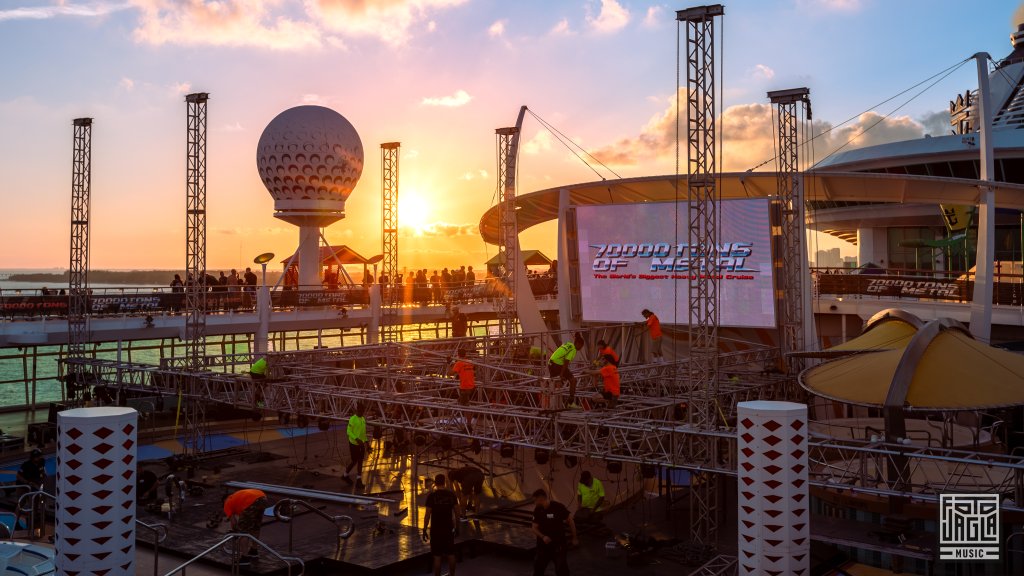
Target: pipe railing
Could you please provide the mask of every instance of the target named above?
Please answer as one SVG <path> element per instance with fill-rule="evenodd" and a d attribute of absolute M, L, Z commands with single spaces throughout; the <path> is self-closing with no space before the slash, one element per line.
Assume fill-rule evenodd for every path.
<path fill-rule="evenodd" d="M 236 576 L 240 575 L 240 541 L 247 540 L 262 549 L 285 566 L 288 576 L 303 576 L 305 568 L 304 562 L 299 557 L 282 556 L 262 541 L 248 534 L 240 533 L 231 533 L 215 544 L 189 560 L 168 572 L 163 576 L 171 576 L 177 574 L 186 575 L 187 568 L 220 549 L 231 546 L 227 551 L 231 558 L 231 575 Z M 298 565 L 298 572 L 293 572 L 294 565 Z"/>
<path fill-rule="evenodd" d="M 159 572 L 160 546 L 167 538 L 167 525 L 158 523 L 156 524 L 150 524 L 136 519 L 136 525 L 151 532 L 153 536 L 153 542 L 152 540 L 154 558 L 153 563 L 153 572 L 154 576 L 158 576 Z"/>
<path fill-rule="evenodd" d="M 17 516 L 15 524 L 16 529 L 17 519 L 21 518 L 23 514 L 28 514 L 29 539 L 33 541 L 43 538 L 45 531 L 45 516 L 44 516 L 39 536 L 36 536 L 36 506 L 41 502 L 43 507 L 42 514 L 45 514 L 45 501 L 47 498 L 55 502 L 57 497 L 42 490 L 36 490 L 27 492 L 19 497 L 16 507 Z M 26 508 L 26 499 L 29 502 Z"/>
<path fill-rule="evenodd" d="M 355 522 L 350 516 L 342 515 L 331 516 L 319 508 L 312 505 L 305 501 L 296 499 L 283 499 L 276 504 L 273 510 L 276 519 L 289 525 L 288 553 L 293 553 L 293 534 L 295 511 L 295 507 L 301 507 L 313 513 L 334 525 L 338 532 L 339 541 L 348 539 L 355 531 Z"/>

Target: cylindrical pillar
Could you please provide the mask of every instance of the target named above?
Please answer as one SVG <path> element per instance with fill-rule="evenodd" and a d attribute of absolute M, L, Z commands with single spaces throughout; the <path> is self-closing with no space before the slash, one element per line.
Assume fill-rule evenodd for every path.
<path fill-rule="evenodd" d="M 320 227 L 315 223 L 309 222 L 300 226 L 300 237 L 298 261 L 299 271 L 299 282 L 301 290 L 317 290 L 322 289 L 320 271 L 321 262 L 320 255 Z"/>
<path fill-rule="evenodd" d="M 766 401 L 752 401 L 738 403 L 738 531 L 738 575 L 743 576 L 765 576 L 783 574 L 798 576 L 809 574 L 810 540 L 807 439 L 807 405 L 788 402 Z"/>
<path fill-rule="evenodd" d="M 57 573 L 61 575 L 82 575 L 130 576 L 135 573 L 136 463 L 137 413 L 134 409 L 118 407 L 99 407 L 68 410 L 58 413 L 56 496 L 57 500 L 55 540 Z"/>
<path fill-rule="evenodd" d="M 382 285 L 375 283 L 369 287 L 369 305 L 371 314 L 367 330 L 367 343 L 372 345 L 379 343 L 381 318 L 382 312 Z"/>

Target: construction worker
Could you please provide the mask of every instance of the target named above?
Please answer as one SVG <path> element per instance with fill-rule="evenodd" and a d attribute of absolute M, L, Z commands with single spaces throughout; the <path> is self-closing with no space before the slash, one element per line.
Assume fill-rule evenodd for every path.
<path fill-rule="evenodd" d="M 452 372 L 459 377 L 459 385 L 458 402 L 460 406 L 468 406 L 472 399 L 475 391 L 475 366 L 466 360 L 467 352 L 465 348 L 458 349 L 458 359 L 452 367 Z M 472 432 L 472 416 L 466 416 L 466 421 L 467 431 Z"/>
<path fill-rule="evenodd" d="M 664 362 L 662 351 L 662 344 L 663 332 L 660 325 L 660 321 L 656 315 L 651 311 L 647 309 L 643 309 L 641 313 L 645 319 L 645 324 L 642 330 L 649 332 L 651 340 L 651 350 L 654 362 L 659 363 Z"/>
<path fill-rule="evenodd" d="M 568 383 L 569 388 L 568 395 L 568 408 L 578 408 L 575 395 L 576 389 L 576 380 L 570 368 L 570 364 L 575 357 L 578 350 L 584 346 L 585 342 L 581 334 L 576 334 L 572 342 L 565 342 L 551 354 L 549 361 L 549 375 L 553 378 L 558 378 L 563 382 Z"/>
<path fill-rule="evenodd" d="M 262 379 L 266 377 L 267 365 L 267 360 L 265 355 L 261 355 L 258 360 L 251 365 L 250 370 L 250 376 L 255 379 Z"/>
<path fill-rule="evenodd" d="M 605 499 L 605 493 L 603 485 L 599 479 L 593 477 L 591 471 L 582 471 L 577 489 L 577 500 L 578 508 L 575 516 L 580 522 L 595 521 L 599 520 L 599 513 L 602 505 Z"/>
<path fill-rule="evenodd" d="M 264 511 L 267 507 L 266 493 L 257 489 L 242 489 L 231 494 L 224 502 L 223 512 L 230 522 L 232 532 L 238 532 L 248 534 L 254 538 L 259 539 Z M 252 542 L 248 539 L 241 539 L 238 548 L 240 556 L 239 565 L 245 566 L 254 563 L 258 558 L 258 553 Z"/>
<path fill-rule="evenodd" d="M 484 472 L 477 467 L 467 466 L 448 473 L 451 481 L 452 487 L 459 498 L 459 502 L 461 510 L 476 512 L 479 508 L 479 500 L 482 493 L 485 476 Z"/>
<path fill-rule="evenodd" d="M 434 489 L 428 496 L 425 503 L 426 512 L 424 518 L 423 535 L 424 541 L 429 539 L 433 562 L 433 576 L 441 576 L 441 564 L 443 557 L 447 558 L 449 576 L 454 576 L 456 572 L 455 537 L 459 505 L 455 493 L 445 487 L 446 479 L 443 474 L 437 474 L 434 480 Z"/>
<path fill-rule="evenodd" d="M 612 357 L 612 362 L 617 368 L 619 364 L 619 356 L 610 345 L 609 346 L 605 340 L 601 339 L 597 343 L 599 359 L 607 355 Z"/>
<path fill-rule="evenodd" d="M 610 409 L 615 408 L 620 396 L 620 377 L 613 356 L 609 354 L 605 354 L 600 360 L 601 366 L 598 373 L 602 380 L 602 387 L 599 393 L 598 401 L 604 403 L 606 407 Z"/>
<path fill-rule="evenodd" d="M 355 488 L 360 490 L 364 488 L 364 484 L 362 480 L 362 466 L 365 458 L 367 438 L 366 433 L 366 422 L 362 404 L 357 403 L 354 414 L 350 416 L 347 425 L 347 435 L 349 443 L 351 461 L 346 468 L 343 480 L 350 486 L 353 482 L 350 476 L 351 470 L 356 469 Z"/>
<path fill-rule="evenodd" d="M 566 507 L 560 503 L 550 500 L 545 490 L 539 489 L 533 493 L 535 507 L 531 528 L 537 538 L 536 554 L 533 572 L 534 576 L 544 576 L 548 564 L 554 562 L 556 576 L 569 576 L 569 570 L 567 560 L 568 543 L 566 542 L 565 529 L 567 524 L 571 534 L 571 542 L 574 546 L 578 544 L 576 528 L 573 518 Z"/>

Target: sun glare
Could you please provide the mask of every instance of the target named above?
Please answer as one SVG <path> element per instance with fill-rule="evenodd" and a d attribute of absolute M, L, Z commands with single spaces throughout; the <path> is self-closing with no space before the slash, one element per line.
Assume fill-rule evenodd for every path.
<path fill-rule="evenodd" d="M 414 190 L 404 190 L 400 192 L 399 201 L 399 228 L 410 228 L 419 234 L 429 223 L 429 217 L 430 207 L 429 203 L 422 193 Z"/>

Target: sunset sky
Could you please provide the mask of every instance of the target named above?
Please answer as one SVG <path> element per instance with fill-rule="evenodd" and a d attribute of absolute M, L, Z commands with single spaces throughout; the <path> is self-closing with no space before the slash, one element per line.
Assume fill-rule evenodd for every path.
<path fill-rule="evenodd" d="M 258 253 L 272 251 L 284 256 L 296 248 L 297 230 L 271 216 L 273 204 L 255 169 L 256 144 L 265 124 L 287 107 L 311 102 L 333 108 L 349 119 L 361 135 L 367 158 L 362 178 L 348 203 L 346 219 L 328 228 L 327 237 L 369 256 L 380 253 L 380 142 L 402 141 L 400 265 L 419 268 L 481 263 L 496 252 L 476 234 L 478 218 L 493 202 L 495 187 L 494 128 L 513 124 L 522 103 L 626 177 L 674 172 L 675 10 L 690 6 L 625 0 L 69 0 L 56 2 L 1 0 L 0 5 L 0 196 L 4 221 L 0 228 L 0 268 L 65 268 L 68 263 L 72 118 L 93 116 L 92 268 L 181 268 L 184 264 L 185 92 L 209 91 L 208 262 L 211 269 L 244 266 Z M 771 157 L 771 119 L 765 91 L 808 85 L 819 130 L 857 114 L 980 50 L 998 59 L 1008 54 L 1016 1 L 910 0 L 738 0 L 726 3 L 724 29 L 725 169 L 746 170 Z M 970 63 L 857 140 L 860 145 L 948 132 L 948 100 L 977 83 Z M 530 116 L 524 124 L 520 193 L 599 178 Z M 523 232 L 522 246 L 556 253 L 553 224 Z M 822 156 L 878 118 L 869 113 L 822 141 Z M 875 111 L 889 114 L 902 98 Z"/>

